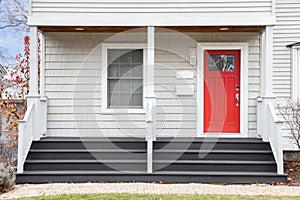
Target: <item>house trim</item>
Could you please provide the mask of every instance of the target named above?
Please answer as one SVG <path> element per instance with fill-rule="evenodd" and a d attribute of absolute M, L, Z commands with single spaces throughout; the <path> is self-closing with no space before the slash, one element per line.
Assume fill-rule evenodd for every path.
<path fill-rule="evenodd" d="M 101 47 L 101 55 L 102 59 L 101 68 L 102 72 L 100 73 L 102 74 L 101 81 L 102 88 L 101 93 L 101 108 L 102 114 L 110 114 L 115 113 L 113 114 L 122 113 L 146 113 L 145 106 L 145 99 L 146 94 L 145 85 L 146 74 L 145 65 L 147 61 L 147 44 L 145 43 L 103 43 Z M 122 109 L 124 108 L 108 108 L 107 97 L 107 50 L 110 49 L 143 49 L 143 63 L 144 61 L 143 68 L 143 107 L 141 108 L 128 108 Z"/>
<path fill-rule="evenodd" d="M 197 68 L 197 136 L 202 137 L 248 137 L 248 43 L 197 43 L 197 52 L 198 57 Z M 203 130 L 204 130 L 204 88 L 204 50 L 240 50 L 241 52 L 240 78 L 241 96 L 241 101 L 240 106 L 241 104 L 240 115 L 240 134 L 236 134 L 224 133 L 225 134 L 216 133 L 204 134 Z"/>
<path fill-rule="evenodd" d="M 194 12 L 188 13 L 184 12 L 168 13 L 117 13 L 97 13 L 95 18 L 95 13 L 79 13 L 71 15 L 69 14 L 57 13 L 49 19 L 48 14 L 33 13 L 33 15 L 29 16 L 28 23 L 29 25 L 46 26 L 125 26 L 194 26 L 256 26 L 275 25 L 276 19 L 272 12 L 263 14 L 258 13 L 252 14 L 244 14 L 220 13 L 216 16 L 215 14 L 206 14 Z"/>

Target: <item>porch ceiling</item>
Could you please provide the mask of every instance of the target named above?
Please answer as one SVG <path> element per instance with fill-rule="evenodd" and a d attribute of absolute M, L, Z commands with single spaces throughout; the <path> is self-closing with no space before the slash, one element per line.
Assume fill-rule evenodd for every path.
<path fill-rule="evenodd" d="M 266 26 L 169 26 L 167 27 L 160 27 L 163 28 L 170 29 L 175 31 L 184 32 L 260 32 L 260 33 L 264 31 L 265 27 Z M 140 28 L 142 27 L 122 26 L 103 26 L 99 27 L 95 26 L 40 26 L 39 29 L 44 32 L 120 32 L 127 31 L 133 29 Z"/>

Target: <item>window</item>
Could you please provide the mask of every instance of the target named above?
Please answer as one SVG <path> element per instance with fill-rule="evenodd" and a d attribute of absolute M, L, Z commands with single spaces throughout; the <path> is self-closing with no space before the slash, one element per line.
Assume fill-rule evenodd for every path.
<path fill-rule="evenodd" d="M 107 53 L 108 67 L 107 86 L 108 84 L 108 108 L 142 108 L 143 102 L 143 49 L 108 49 Z"/>
<path fill-rule="evenodd" d="M 233 72 L 235 68 L 234 65 L 234 59 L 235 61 L 234 55 L 210 55 L 209 58 L 209 71 L 229 72 Z"/>
<path fill-rule="evenodd" d="M 299 42 L 288 45 L 287 46 L 287 47 L 291 47 L 292 51 L 292 98 L 295 102 L 296 101 L 300 99 L 300 82 L 299 78 L 300 74 L 300 42 Z"/>
<path fill-rule="evenodd" d="M 133 111 L 136 110 L 140 112 L 139 110 L 143 109 L 144 101 L 144 71 L 143 67 L 145 59 L 145 50 L 143 44 L 137 45 L 131 44 L 103 44 L 103 66 L 104 74 L 103 72 L 102 91 L 102 100 L 103 98 L 102 107 L 104 112 L 109 111 L 112 109 L 124 109 L 126 108 Z"/>

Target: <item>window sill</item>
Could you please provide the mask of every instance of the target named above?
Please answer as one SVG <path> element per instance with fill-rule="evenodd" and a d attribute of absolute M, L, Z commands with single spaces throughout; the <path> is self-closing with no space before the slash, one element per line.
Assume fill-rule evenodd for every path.
<path fill-rule="evenodd" d="M 146 110 L 142 108 L 138 109 L 103 109 L 101 113 L 102 114 L 146 114 Z"/>

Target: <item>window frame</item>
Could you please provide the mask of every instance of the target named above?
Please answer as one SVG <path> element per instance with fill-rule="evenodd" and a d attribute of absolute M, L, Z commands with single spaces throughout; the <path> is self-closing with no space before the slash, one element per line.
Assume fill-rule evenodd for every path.
<path fill-rule="evenodd" d="M 145 72 L 145 65 L 147 61 L 147 44 L 145 43 L 103 43 L 102 46 L 101 58 L 102 62 L 102 66 L 101 68 L 102 72 L 101 83 L 102 87 L 101 94 L 101 110 L 103 114 L 108 113 L 106 114 L 117 113 L 145 113 L 145 77 L 146 79 Z M 143 49 L 143 100 L 142 107 L 140 108 L 109 108 L 108 105 L 108 73 L 107 75 L 108 69 L 107 57 L 108 55 L 108 49 Z"/>
<path fill-rule="evenodd" d="M 292 67 L 291 72 L 292 70 L 292 75 L 291 88 L 292 92 L 291 97 L 292 95 L 292 100 L 296 101 L 300 99 L 300 80 L 298 80 L 300 76 L 300 46 L 293 46 L 292 49 Z"/>

